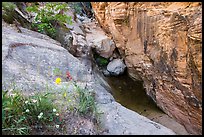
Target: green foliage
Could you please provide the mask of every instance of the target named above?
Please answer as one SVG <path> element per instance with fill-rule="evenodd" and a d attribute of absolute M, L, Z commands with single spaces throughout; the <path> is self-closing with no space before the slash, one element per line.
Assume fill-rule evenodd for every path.
<path fill-rule="evenodd" d="M 71 16 L 67 16 L 64 12 L 65 12 L 68 10 L 68 6 L 66 3 L 54 2 L 47 2 L 44 6 L 40 7 L 39 6 L 39 5 L 32 4 L 31 6 L 27 7 L 27 11 L 30 12 L 36 13 L 37 14 L 34 20 L 34 22 L 33 27 L 38 29 L 39 32 L 44 33 L 48 35 L 53 38 L 57 37 L 56 36 L 56 29 L 55 29 L 57 24 L 63 25 L 65 23 L 72 24 L 72 20 Z"/>
<path fill-rule="evenodd" d="M 2 2 L 2 8 L 3 10 L 12 11 L 16 8 L 16 5 L 14 3 L 10 2 Z"/>
<path fill-rule="evenodd" d="M 24 96 L 21 91 L 13 88 L 13 91 L 6 91 L 2 90 L 2 135 L 16 135 L 35 134 L 43 131 L 43 133 L 49 132 L 56 133 L 59 129 L 60 133 L 64 128 L 64 122 L 63 117 L 66 115 L 62 113 L 68 110 L 71 112 L 77 110 L 81 115 L 98 117 L 100 115 L 97 111 L 94 97 L 93 92 L 81 88 L 77 86 L 75 82 L 69 81 L 70 82 L 63 86 L 63 85 L 56 89 L 51 89 L 47 84 L 46 88 L 46 92 L 32 94 L 29 96 Z M 54 74 L 58 75 L 62 73 L 59 68 L 55 68 L 53 71 Z M 74 92 L 68 92 L 68 89 L 72 89 L 70 87 L 72 84 Z M 11 87 L 15 87 L 15 82 Z"/>
<path fill-rule="evenodd" d="M 102 66 L 106 66 L 108 63 L 108 59 L 104 58 L 100 57 L 102 58 L 99 58 L 100 61 L 99 62 Z"/>
<path fill-rule="evenodd" d="M 100 66 L 104 66 L 108 65 L 109 61 L 109 60 L 105 58 L 100 56 L 101 55 L 95 54 L 94 57 L 96 61 L 96 63 Z"/>
<path fill-rule="evenodd" d="M 81 14 L 82 13 L 82 9 L 79 4 L 81 3 L 78 2 L 70 2 L 71 6 L 77 14 Z"/>
<path fill-rule="evenodd" d="M 5 21 L 10 24 L 12 24 L 14 20 L 15 11 L 13 10 L 17 7 L 16 6 L 14 3 L 10 2 L 2 2 L 2 17 L 4 20 Z"/>
<path fill-rule="evenodd" d="M 94 114 L 95 112 L 96 114 L 96 107 L 95 100 L 93 94 L 89 91 L 85 89 L 82 89 L 78 86 L 76 86 L 78 94 L 79 94 L 79 103 L 78 110 L 80 114 L 84 115 L 90 113 Z"/>
<path fill-rule="evenodd" d="M 36 94 L 32 96 L 27 97 L 22 95 L 19 91 L 14 91 L 9 96 L 8 91 L 2 91 L 2 134 L 8 135 L 29 134 L 33 131 L 41 127 L 43 129 L 47 129 L 51 130 L 55 128 L 56 124 L 58 125 L 62 124 L 62 121 L 60 121 L 60 117 L 55 114 L 59 111 L 53 112 L 53 109 L 57 109 L 55 105 L 53 104 L 51 99 L 49 98 L 50 94 Z"/>
<path fill-rule="evenodd" d="M 55 68 L 53 71 L 54 75 L 57 76 L 61 76 L 62 75 L 62 71 L 58 68 Z"/>

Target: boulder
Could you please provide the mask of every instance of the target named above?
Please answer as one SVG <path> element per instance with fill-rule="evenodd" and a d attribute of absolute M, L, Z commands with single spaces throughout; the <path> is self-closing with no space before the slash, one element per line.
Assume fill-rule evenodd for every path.
<path fill-rule="evenodd" d="M 113 40 L 107 37 L 104 37 L 106 38 L 100 40 L 96 43 L 94 43 L 92 44 L 92 48 L 95 49 L 95 50 L 100 56 L 108 59 L 109 58 L 112 56 L 114 51 L 116 47 L 115 48 L 115 44 Z"/>
<path fill-rule="evenodd" d="M 111 75 L 116 76 L 123 74 L 125 70 L 126 66 L 123 61 L 122 59 L 114 59 L 110 62 L 109 63 L 107 66 L 107 69 L 110 73 Z"/>
<path fill-rule="evenodd" d="M 105 58 L 110 58 L 113 54 L 116 47 L 115 48 L 115 43 L 110 37 L 106 36 L 105 32 L 99 27 L 94 23 L 96 22 L 89 22 L 84 25 L 84 26 L 87 31 L 87 28 L 93 28 L 91 29 L 93 30 L 88 30 L 89 33 L 86 34 L 87 43 L 89 43 L 89 46 L 94 49 L 95 49 L 96 52 L 101 56 Z M 89 32 L 91 31 L 91 33 Z"/>
<path fill-rule="evenodd" d="M 105 38 L 107 39 L 103 39 L 101 42 L 101 45 L 100 46 L 96 46 L 95 48 L 97 53 L 101 56 L 105 58 L 110 58 L 112 56 L 113 52 L 115 49 L 115 44 L 113 40 L 109 38 Z"/>

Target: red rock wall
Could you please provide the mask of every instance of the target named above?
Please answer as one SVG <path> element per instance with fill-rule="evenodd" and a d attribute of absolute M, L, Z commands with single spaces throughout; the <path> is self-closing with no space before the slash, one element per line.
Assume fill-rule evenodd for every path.
<path fill-rule="evenodd" d="M 105 32 L 113 38 L 120 52 L 123 57 L 128 68 L 128 73 L 132 78 L 139 79 L 144 81 L 144 86 L 148 95 L 152 97 L 159 107 L 165 112 L 176 119 L 185 126 L 188 131 L 193 134 L 202 134 L 202 83 L 201 79 L 202 61 L 202 7 L 201 3 L 195 2 L 92 2 L 92 6 L 96 17 Z"/>

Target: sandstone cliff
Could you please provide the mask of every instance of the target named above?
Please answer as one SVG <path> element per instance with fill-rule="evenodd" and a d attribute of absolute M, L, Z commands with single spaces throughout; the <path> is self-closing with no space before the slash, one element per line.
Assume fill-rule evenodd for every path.
<path fill-rule="evenodd" d="M 92 6 L 96 17 L 102 27 L 108 35 L 113 38 L 128 68 L 128 72 L 131 77 L 137 79 L 144 81 L 144 86 L 148 95 L 154 100 L 161 109 L 169 115 L 173 117 L 186 127 L 189 132 L 193 134 L 202 134 L 202 83 L 201 79 L 202 63 L 202 51 L 201 53 L 202 45 L 202 7 L 201 3 L 195 2 L 117 2 L 92 2 Z"/>

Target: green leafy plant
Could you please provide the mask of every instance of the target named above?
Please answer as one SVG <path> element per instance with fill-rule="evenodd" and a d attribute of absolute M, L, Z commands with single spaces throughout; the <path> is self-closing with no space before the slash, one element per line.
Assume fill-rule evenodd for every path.
<path fill-rule="evenodd" d="M 93 94 L 89 91 L 85 89 L 83 89 L 76 85 L 77 91 L 79 95 L 79 103 L 78 110 L 80 114 L 84 115 L 90 113 L 94 114 L 95 112 L 96 114 L 96 107 L 95 100 Z"/>
<path fill-rule="evenodd" d="M 54 2 L 48 2 L 44 4 L 46 5 L 41 6 L 37 5 L 34 2 L 31 6 L 27 7 L 27 11 L 30 12 L 36 13 L 36 15 L 34 19 L 33 28 L 37 28 L 38 32 L 44 33 L 53 38 L 57 37 L 56 36 L 56 30 L 57 24 L 62 25 L 66 23 L 71 24 L 72 24 L 72 20 L 71 16 L 67 16 L 64 12 L 65 12 L 68 10 L 68 6 L 66 3 Z"/>
<path fill-rule="evenodd" d="M 105 58 L 98 55 L 95 56 L 96 62 L 99 66 L 105 66 L 109 63 L 108 59 Z"/>
<path fill-rule="evenodd" d="M 100 67 L 107 66 L 109 62 L 109 59 L 107 59 L 101 56 L 94 50 L 93 53 L 94 51 L 94 58 L 98 66 L 99 65 Z"/>
<path fill-rule="evenodd" d="M 11 91 L 7 91 L 2 90 L 2 135 L 17 135 L 34 134 L 38 134 L 38 132 L 43 132 L 44 135 L 51 132 L 54 133 L 58 132 L 61 133 L 67 131 L 62 131 L 66 128 L 64 123 L 64 119 L 66 116 L 67 109 L 70 112 L 76 112 L 84 116 L 94 116 L 91 118 L 98 118 L 99 114 L 96 108 L 95 100 L 93 92 L 82 88 L 77 85 L 74 81 L 71 80 L 67 83 L 62 84 L 60 81 L 58 84 L 59 87 L 57 89 L 52 89 L 46 84 L 46 92 L 39 92 L 35 94 L 32 93 L 28 96 L 23 95 L 21 91 L 16 88 L 15 84 L 11 85 L 15 87 Z M 60 69 L 56 68 L 55 73 L 61 72 Z M 70 73 L 67 70 L 66 76 L 71 77 Z M 73 92 L 69 92 L 68 89 L 73 89 Z"/>
<path fill-rule="evenodd" d="M 14 3 L 10 2 L 2 2 L 2 6 L 3 10 L 11 11 L 15 9 L 16 7 L 16 5 Z"/>
<path fill-rule="evenodd" d="M 81 13 L 82 9 L 81 7 L 75 4 L 74 7 L 73 7 L 76 13 L 79 14 Z"/>
<path fill-rule="evenodd" d="M 10 2 L 2 2 L 2 17 L 4 20 L 5 21 L 11 24 L 13 23 L 14 19 L 15 10 L 16 6 L 14 3 Z"/>
<path fill-rule="evenodd" d="M 7 135 L 17 135 L 30 134 L 34 131 L 38 129 L 50 130 L 58 128 L 62 125 L 63 121 L 60 121 L 59 112 L 56 107 L 52 102 L 54 102 L 48 97 L 52 94 L 46 93 L 39 93 L 32 96 L 27 97 L 21 94 L 19 91 L 15 90 L 9 96 L 8 91 L 2 91 L 2 134 Z"/>
<path fill-rule="evenodd" d="M 108 59 L 101 57 L 99 59 L 99 63 L 101 66 L 105 66 L 109 63 Z"/>
<path fill-rule="evenodd" d="M 58 68 L 55 68 L 53 71 L 54 75 L 57 76 L 61 76 L 62 75 L 62 71 Z"/>

